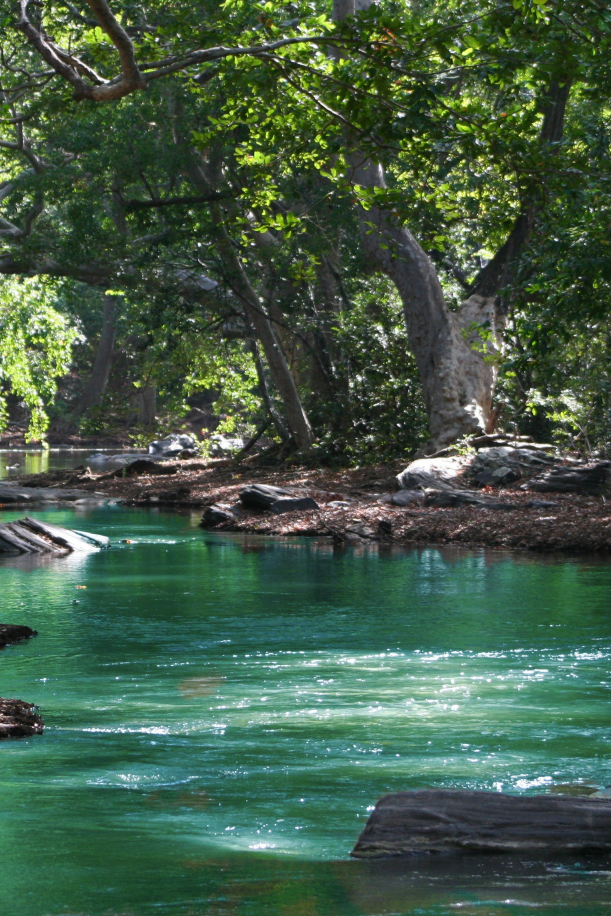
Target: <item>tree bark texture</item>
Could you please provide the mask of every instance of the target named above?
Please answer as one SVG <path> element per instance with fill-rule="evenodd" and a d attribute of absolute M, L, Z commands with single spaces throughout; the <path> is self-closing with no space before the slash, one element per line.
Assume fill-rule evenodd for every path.
<path fill-rule="evenodd" d="M 92 370 L 84 390 L 78 400 L 72 412 L 72 416 L 76 418 L 81 416 L 89 409 L 99 405 L 108 383 L 112 362 L 116 332 L 115 326 L 116 304 L 116 297 L 105 295 L 103 301 L 103 321 L 101 333 Z"/>

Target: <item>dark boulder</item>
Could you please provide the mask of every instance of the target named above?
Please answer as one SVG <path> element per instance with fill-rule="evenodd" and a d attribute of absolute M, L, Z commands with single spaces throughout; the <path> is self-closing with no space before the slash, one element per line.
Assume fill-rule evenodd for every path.
<path fill-rule="evenodd" d="M 24 737 L 43 733 L 43 722 L 37 707 L 19 700 L 0 698 L 0 739 Z"/>
<path fill-rule="evenodd" d="M 27 626 L 19 625 L 4 625 L 0 624 L 0 648 L 9 645 L 26 640 L 37 635 L 37 631 L 33 630 Z"/>
<path fill-rule="evenodd" d="M 170 466 L 161 464 L 148 458 L 137 458 L 132 462 L 111 472 L 107 477 L 118 478 L 145 475 L 171 475 L 178 473 L 178 467 L 173 465 Z"/>
<path fill-rule="evenodd" d="M 284 497 L 293 495 L 292 491 L 283 488 L 260 484 L 253 484 L 245 487 L 240 491 L 239 498 L 244 507 L 250 509 L 268 510 L 276 502 Z"/>
<path fill-rule="evenodd" d="M 525 852 L 554 853 L 584 850 L 611 851 L 611 799 L 554 795 L 515 796 L 494 792 L 442 789 L 392 793 L 380 799 L 350 855 L 359 858 L 371 858 L 425 852 L 463 851 L 480 852 Z"/>
<path fill-rule="evenodd" d="M 202 516 L 200 523 L 200 527 L 207 528 L 213 528 L 223 523 L 235 520 L 235 515 L 231 507 L 221 504 L 214 504 L 206 508 Z"/>
<path fill-rule="evenodd" d="M 277 500 L 270 506 L 271 512 L 275 514 L 281 514 L 294 511 L 304 511 L 321 508 L 318 504 L 312 497 L 306 496 L 304 497 L 284 497 Z"/>
<path fill-rule="evenodd" d="M 611 482 L 611 461 L 603 461 L 576 467 L 559 467 L 549 471 L 530 481 L 527 485 L 529 489 L 541 492 L 556 492 L 579 493 L 587 495 L 600 495 L 609 489 Z"/>

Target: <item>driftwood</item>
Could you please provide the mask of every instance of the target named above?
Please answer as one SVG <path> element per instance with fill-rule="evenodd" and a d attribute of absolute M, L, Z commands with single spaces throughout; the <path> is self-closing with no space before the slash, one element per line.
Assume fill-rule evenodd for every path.
<path fill-rule="evenodd" d="M 37 635 L 37 631 L 33 630 L 27 626 L 19 625 L 4 625 L 0 624 L 0 648 L 9 645 L 26 640 Z"/>
<path fill-rule="evenodd" d="M 0 698 L 0 739 L 24 737 L 43 733 L 43 722 L 37 707 L 19 700 Z"/>
<path fill-rule="evenodd" d="M 76 532 L 30 518 L 26 517 L 15 522 L 0 524 L 0 553 L 19 554 L 31 554 L 61 556 L 66 556 L 74 552 L 89 552 L 101 547 L 108 546 L 108 538 L 83 532 Z"/>
<path fill-rule="evenodd" d="M 358 858 L 372 858 L 424 852 L 468 851 L 475 852 L 512 852 L 531 851 L 556 853 L 582 850 L 611 851 L 611 798 L 572 797 L 556 795 L 514 796 L 491 792 L 439 789 L 393 793 L 382 798 L 372 813 L 351 854 Z"/>

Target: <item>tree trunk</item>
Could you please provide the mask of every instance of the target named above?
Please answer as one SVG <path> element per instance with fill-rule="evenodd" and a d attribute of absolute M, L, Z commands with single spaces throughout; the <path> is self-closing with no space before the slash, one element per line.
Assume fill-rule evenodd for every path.
<path fill-rule="evenodd" d="M 137 421 L 140 426 L 150 426 L 154 423 L 156 416 L 156 386 L 151 383 L 147 383 L 144 387 L 139 390 L 136 396 L 136 402 L 138 409 L 138 414 Z"/>
<path fill-rule="evenodd" d="M 229 285 L 239 299 L 260 341 L 269 366 L 272 379 L 282 401 L 291 433 L 298 447 L 307 450 L 313 443 L 314 439 L 311 427 L 303 406 L 279 339 L 271 323 L 257 294 L 250 283 L 240 259 L 236 253 L 224 223 L 220 206 L 214 202 L 211 206 L 211 213 L 216 232 L 216 247 L 227 271 Z"/>
<path fill-rule="evenodd" d="M 495 296 L 471 295 L 457 312 L 451 312 L 447 306 L 435 268 L 427 255 L 407 228 L 398 226 L 388 213 L 376 206 L 366 211 L 359 207 L 362 242 L 367 258 L 392 279 L 401 297 L 409 342 L 419 370 L 431 437 L 430 449 L 435 451 L 466 435 L 484 432 L 490 418 L 497 371 L 494 357 L 504 325 L 504 316 L 497 307 Z M 386 187 L 382 166 L 367 159 L 356 149 L 348 151 L 351 181 L 364 187 Z M 483 338 L 479 335 L 483 326 L 491 331 Z"/>
<path fill-rule="evenodd" d="M 228 284 L 240 301 L 249 321 L 252 325 L 261 344 L 270 370 L 271 377 L 283 404 L 291 434 L 300 449 L 309 449 L 313 443 L 314 437 L 309 421 L 304 409 L 279 338 L 269 318 L 259 297 L 252 286 L 228 232 L 222 210 L 218 202 L 212 202 L 210 208 L 215 237 L 215 246 L 226 270 Z M 194 162 L 191 153 L 188 164 L 188 173 L 194 185 L 209 195 L 213 186 L 201 166 Z M 177 142 L 182 145 L 182 139 L 176 134 Z"/>
<path fill-rule="evenodd" d="M 72 417 L 78 418 L 91 408 L 99 405 L 108 383 L 113 356 L 116 331 L 115 327 L 116 297 L 105 295 L 103 299 L 103 325 L 92 370 L 84 390 L 72 411 Z"/>
<path fill-rule="evenodd" d="M 426 451 L 435 451 L 466 435 L 489 431 L 495 420 L 492 403 L 497 374 L 496 360 L 506 319 L 506 308 L 498 299 L 499 291 L 512 280 L 519 253 L 529 239 L 541 204 L 540 189 L 532 189 L 506 242 L 473 284 L 468 297 L 457 312 L 451 312 L 447 306 L 435 268 L 428 256 L 407 228 L 398 226 L 390 214 L 375 206 L 368 210 L 359 207 L 359 219 L 363 246 L 369 261 L 393 280 L 402 300 L 410 347 L 415 357 L 421 380 L 431 437 Z M 540 140 L 543 147 L 552 145 L 552 153 L 562 138 L 565 110 L 571 81 L 551 82 Z M 383 167 L 365 156 L 347 135 L 346 141 L 349 176 L 353 184 L 371 188 L 386 188 Z M 334 0 L 334 18 L 338 21 L 370 6 L 373 0 Z"/>

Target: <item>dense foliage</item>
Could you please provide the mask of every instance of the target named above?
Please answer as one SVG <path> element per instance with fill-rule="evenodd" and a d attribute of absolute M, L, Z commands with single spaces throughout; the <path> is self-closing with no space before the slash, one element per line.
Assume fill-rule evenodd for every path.
<path fill-rule="evenodd" d="M 75 6 L 50 0 L 26 13 L 42 44 L 32 39 L 10 2 L 2 3 L 2 73 L 0 271 L 37 280 L 4 280 L 0 361 L 3 384 L 30 409 L 30 436 L 44 434 L 43 406 L 52 401 L 79 327 L 82 337 L 53 415 L 64 427 L 169 426 L 195 409 L 206 427 L 247 434 L 262 429 L 281 442 L 291 436 L 290 398 L 274 359 L 274 340 L 285 356 L 296 393 L 314 430 L 318 454 L 353 459 L 403 457 L 426 442 L 426 406 L 396 290 L 366 255 L 367 214 L 380 207 L 399 225 L 408 224 L 435 265 L 451 310 L 473 292 L 520 221 L 529 226 L 494 293 L 507 315 L 496 397 L 501 425 L 590 450 L 611 447 L 609 386 L 611 245 L 609 235 L 610 11 L 592 0 L 471 0 L 468 4 L 382 0 L 338 23 L 328 2 L 198 4 L 91 0 Z M 107 10 L 114 14 L 149 82 L 147 90 L 118 74 L 122 45 L 101 23 Z M 351 175 L 351 147 L 385 167 L 386 185 L 366 187 Z M 92 405 L 75 409 L 93 371 L 103 380 L 97 343 L 105 339 L 110 371 Z M 548 132 L 553 94 L 569 98 L 560 130 Z M 76 73 L 68 79 L 49 59 L 51 53 Z M 100 103 L 94 93 L 120 87 L 121 94 Z M 144 390 L 157 395 L 154 412 L 144 410 Z M 108 293 L 115 299 L 112 316 L 101 320 Z M 486 342 L 487 327 L 479 326 L 476 347 Z"/>

